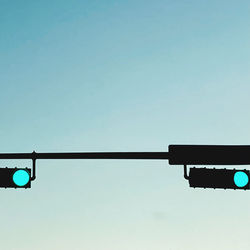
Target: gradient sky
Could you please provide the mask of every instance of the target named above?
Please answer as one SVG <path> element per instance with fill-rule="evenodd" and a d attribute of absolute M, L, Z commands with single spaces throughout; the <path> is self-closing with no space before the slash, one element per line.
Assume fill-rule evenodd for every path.
<path fill-rule="evenodd" d="M 90 151 L 167 151 L 169 144 L 250 144 L 250 59 L 250 2 L 246 0 L 238 1 L 223 0 L 169 1 L 130 1 L 93 1 L 62 0 L 14 1 L 0 0 L 0 110 L 1 114 L 0 137 L 0 152 L 33 152 Z M 169 166 L 167 161 L 123 160 L 39 160 L 37 164 L 37 179 L 29 190 L 1 189 L 0 194 L 1 205 L 0 232 L 1 249 L 8 250 L 198 250 L 247 250 L 250 246 L 249 230 L 250 220 L 250 192 L 246 191 L 190 189 L 183 175 L 183 168 L 179 166 Z M 1 160 L 0 167 L 30 167 L 31 161 L 11 161 Z"/>

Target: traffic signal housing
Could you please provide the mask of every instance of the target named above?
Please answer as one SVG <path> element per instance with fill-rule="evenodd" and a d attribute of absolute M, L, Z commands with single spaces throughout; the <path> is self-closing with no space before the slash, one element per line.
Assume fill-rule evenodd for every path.
<path fill-rule="evenodd" d="M 31 169 L 29 168 L 0 168 L 0 188 L 31 188 Z"/>
<path fill-rule="evenodd" d="M 249 181 L 250 177 L 250 171 L 248 170 L 225 169 L 197 168 L 193 167 L 195 168 L 190 168 L 189 174 L 188 178 L 190 187 L 198 188 L 231 189 L 239 189 L 248 190 L 250 189 L 250 185 Z"/>

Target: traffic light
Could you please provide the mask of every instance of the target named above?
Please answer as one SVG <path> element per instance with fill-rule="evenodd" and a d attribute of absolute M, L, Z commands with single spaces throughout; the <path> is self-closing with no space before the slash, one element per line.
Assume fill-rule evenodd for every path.
<path fill-rule="evenodd" d="M 31 186 L 31 169 L 27 168 L 0 168 L 0 188 L 30 188 Z"/>
<path fill-rule="evenodd" d="M 190 187 L 210 188 L 229 189 L 243 189 L 245 190 L 250 189 L 250 181 L 249 183 L 250 175 L 250 171 L 248 170 L 225 169 L 221 169 L 197 168 L 193 167 L 195 168 L 190 168 L 189 175 L 188 179 Z"/>

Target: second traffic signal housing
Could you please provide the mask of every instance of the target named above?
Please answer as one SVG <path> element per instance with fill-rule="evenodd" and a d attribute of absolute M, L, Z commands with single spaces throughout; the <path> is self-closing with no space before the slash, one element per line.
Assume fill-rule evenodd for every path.
<path fill-rule="evenodd" d="M 238 189 L 249 190 L 250 188 L 250 181 L 249 183 L 250 175 L 250 171 L 248 170 L 225 169 L 197 168 L 193 167 L 195 168 L 190 168 L 189 177 L 188 176 L 190 188 L 191 187 L 207 188 L 230 189 Z"/>
<path fill-rule="evenodd" d="M 30 188 L 31 186 L 31 169 L 29 168 L 0 168 L 0 188 Z"/>

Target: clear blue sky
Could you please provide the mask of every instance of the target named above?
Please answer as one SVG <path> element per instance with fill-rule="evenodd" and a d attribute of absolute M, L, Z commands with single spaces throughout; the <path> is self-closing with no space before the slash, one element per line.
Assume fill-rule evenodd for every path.
<path fill-rule="evenodd" d="M 246 0 L 238 1 L 213 0 L 181 1 L 129 1 L 81 1 L 71 0 L 15 1 L 0 0 L 0 110 L 1 114 L 0 137 L 0 152 L 17 152 L 104 151 L 167 151 L 168 144 L 250 144 L 250 75 L 249 71 L 250 65 L 250 2 Z M 169 166 L 167 161 L 73 160 L 42 161 L 38 162 L 37 177 L 30 190 L 0 190 L 1 249 L 8 250 L 166 250 L 223 250 L 249 250 L 250 191 L 235 191 L 190 189 L 183 177 L 182 166 Z M 30 161 L 1 161 L 1 167 L 30 167 Z"/>

